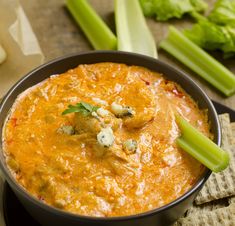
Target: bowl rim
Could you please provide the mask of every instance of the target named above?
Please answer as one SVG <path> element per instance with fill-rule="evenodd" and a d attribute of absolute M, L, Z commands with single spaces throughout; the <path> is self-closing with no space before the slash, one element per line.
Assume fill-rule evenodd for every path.
<path fill-rule="evenodd" d="M 30 202 L 34 204 L 38 207 L 47 211 L 50 213 L 68 218 L 78 218 L 88 222 L 91 221 L 101 222 L 123 221 L 137 219 L 146 217 L 151 216 L 169 209 L 175 206 L 183 201 L 189 197 L 195 192 L 201 188 L 211 174 L 213 172 L 207 168 L 195 184 L 185 193 L 176 199 L 169 203 L 163 206 L 147 211 L 140 213 L 125 216 L 105 217 L 99 217 L 83 215 L 78 214 L 67 211 L 62 210 L 41 201 L 36 198 L 21 185 L 17 181 L 9 170 L 5 161 L 4 153 L 2 146 L 2 132 L 1 134 L 0 147 L 0 151 L 2 156 L 0 156 L 0 167 L 3 173 L 6 180 L 10 185 L 12 187 L 26 199 Z M 0 115 L 3 108 L 8 99 L 9 99 L 16 88 L 28 78 L 38 71 L 42 70 L 46 67 L 49 67 L 55 63 L 61 61 L 78 56 L 84 55 L 105 54 L 110 54 L 127 55 L 131 57 L 144 58 L 149 61 L 154 61 L 161 65 L 165 68 L 168 68 L 176 73 L 181 75 L 186 80 L 194 86 L 203 96 L 206 102 L 208 108 L 210 108 L 212 113 L 214 116 L 216 124 L 217 139 L 216 142 L 220 147 L 221 143 L 221 129 L 217 113 L 213 104 L 205 92 L 201 89 L 199 85 L 195 83 L 193 79 L 188 76 L 184 71 L 177 68 L 158 59 L 153 58 L 142 54 L 120 51 L 98 50 L 100 51 L 89 51 L 78 53 L 68 54 L 51 60 L 37 67 L 29 72 L 14 84 L 5 95 L 0 103 Z M 5 120 L 3 123 L 5 124 Z"/>

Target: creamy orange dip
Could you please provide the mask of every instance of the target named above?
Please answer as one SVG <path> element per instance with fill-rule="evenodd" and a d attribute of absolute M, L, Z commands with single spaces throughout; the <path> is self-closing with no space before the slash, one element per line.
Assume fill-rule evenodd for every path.
<path fill-rule="evenodd" d="M 200 177 L 205 168 L 198 162 L 178 147 L 175 141 L 180 132 L 175 120 L 175 113 L 180 114 L 207 136 L 210 136 L 207 116 L 181 87 L 174 82 L 166 80 L 162 75 L 140 67 L 114 63 L 99 63 L 88 65 L 81 65 L 62 74 L 53 76 L 39 84 L 27 90 L 18 97 L 5 124 L 3 143 L 7 163 L 19 184 L 35 197 L 48 204 L 67 211 L 83 215 L 108 217 L 130 215 L 147 211 L 164 205 L 178 198 L 190 189 Z M 84 102 L 96 108 L 90 112 L 81 112 L 62 114 L 70 105 L 75 105 L 80 102 Z"/>

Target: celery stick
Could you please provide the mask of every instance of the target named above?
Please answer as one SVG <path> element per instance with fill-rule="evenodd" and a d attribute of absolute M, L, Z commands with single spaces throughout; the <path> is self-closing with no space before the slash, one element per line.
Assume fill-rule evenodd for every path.
<path fill-rule="evenodd" d="M 118 50 L 138 53 L 146 55 L 157 58 L 157 53 L 156 44 L 154 39 L 147 25 L 142 11 L 140 5 L 139 1 L 135 0 L 115 0 L 115 16 L 116 28 L 118 40 Z"/>
<path fill-rule="evenodd" d="M 183 150 L 187 152 L 203 164 L 214 172 L 219 172 L 225 169 L 229 164 L 229 157 L 228 153 L 224 151 L 207 137 L 201 133 L 196 129 L 189 123 L 181 117 L 177 115 L 177 121 L 179 128 L 180 126 L 181 133 L 181 137 L 177 138 L 177 143 Z"/>
<path fill-rule="evenodd" d="M 160 47 L 167 51 L 188 67 L 206 80 L 227 96 L 232 95 L 235 91 L 235 75 L 226 68 L 220 63 L 202 49 L 195 44 L 175 28 L 171 26 L 169 29 L 169 33 L 167 38 L 160 43 Z"/>
<path fill-rule="evenodd" d="M 85 34 L 91 43 L 94 48 L 98 50 L 115 50 L 117 45 L 117 41 L 116 37 L 109 28 L 94 10 L 88 3 L 86 0 L 67 0 L 66 5 L 70 12 Z"/>

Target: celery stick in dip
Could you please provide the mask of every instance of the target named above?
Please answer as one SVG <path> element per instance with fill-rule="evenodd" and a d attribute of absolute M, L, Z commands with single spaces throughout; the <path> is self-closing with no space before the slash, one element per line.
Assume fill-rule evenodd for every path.
<path fill-rule="evenodd" d="M 228 153 L 224 151 L 212 141 L 207 137 L 201 133 L 196 129 L 188 122 L 186 120 L 179 116 L 177 116 L 177 122 L 179 127 L 181 131 L 181 136 L 177 139 L 177 143 L 183 150 L 187 152 L 203 164 L 214 172 L 219 172 L 223 170 L 228 166 L 229 162 L 229 157 Z"/>

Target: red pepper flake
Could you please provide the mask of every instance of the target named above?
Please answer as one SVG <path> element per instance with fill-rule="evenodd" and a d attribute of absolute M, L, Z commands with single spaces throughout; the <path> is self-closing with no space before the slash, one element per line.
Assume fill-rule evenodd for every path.
<path fill-rule="evenodd" d="M 180 98 L 182 98 L 184 96 L 183 92 L 180 91 L 176 88 L 175 87 L 172 91 L 172 93 L 173 93 Z"/>
<path fill-rule="evenodd" d="M 161 168 L 164 168 L 169 167 L 169 166 L 163 159 L 161 162 Z"/>
<path fill-rule="evenodd" d="M 170 81 L 166 79 L 165 81 L 163 80 L 165 84 L 168 84 L 169 82 Z"/>
<path fill-rule="evenodd" d="M 140 78 L 141 80 L 145 82 L 146 85 L 150 85 L 150 82 L 141 77 Z"/>
<path fill-rule="evenodd" d="M 13 127 L 16 127 L 18 125 L 17 122 L 18 119 L 16 118 L 11 118 L 12 123 Z"/>
<path fill-rule="evenodd" d="M 174 85 L 176 84 L 169 82 L 167 79 L 165 82 L 165 90 L 174 94 L 178 97 L 181 98 L 184 96 L 184 93 L 178 89 L 177 85 Z"/>
<path fill-rule="evenodd" d="M 7 145 L 11 145 L 13 143 L 13 139 L 9 139 L 11 140 L 6 140 Z"/>
<path fill-rule="evenodd" d="M 40 195 L 39 194 L 38 199 L 43 202 L 44 202 L 45 199 Z"/>
<path fill-rule="evenodd" d="M 189 182 L 190 185 L 194 185 L 195 183 L 195 179 L 193 179 L 191 178 Z"/>

